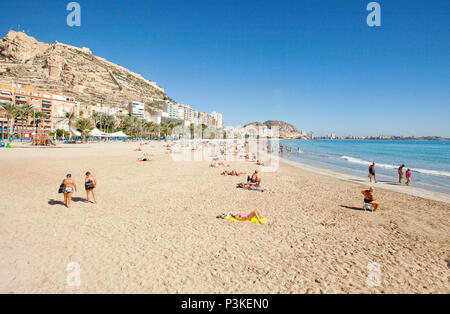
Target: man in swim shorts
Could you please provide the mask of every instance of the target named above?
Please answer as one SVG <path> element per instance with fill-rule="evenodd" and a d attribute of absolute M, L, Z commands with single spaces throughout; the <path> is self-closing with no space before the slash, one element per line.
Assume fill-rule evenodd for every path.
<path fill-rule="evenodd" d="M 403 163 L 398 169 L 399 181 L 400 185 L 402 182 L 401 182 L 403 178 L 403 169 L 405 166 Z"/>
<path fill-rule="evenodd" d="M 364 190 L 360 192 L 364 195 L 364 203 L 370 204 L 373 206 L 373 210 L 376 211 L 379 206 L 379 203 L 375 202 L 374 193 L 374 189 L 375 188 L 371 187 L 367 190 Z"/>
<path fill-rule="evenodd" d="M 372 165 L 369 166 L 369 174 L 370 182 L 372 182 L 372 176 L 374 179 L 375 183 L 377 183 L 375 172 L 375 162 L 373 162 Z"/>

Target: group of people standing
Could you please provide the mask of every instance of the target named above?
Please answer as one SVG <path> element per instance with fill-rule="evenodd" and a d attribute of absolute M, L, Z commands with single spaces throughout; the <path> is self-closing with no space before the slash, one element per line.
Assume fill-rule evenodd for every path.
<path fill-rule="evenodd" d="M 373 178 L 375 183 L 377 183 L 375 171 L 375 162 L 373 162 L 369 167 L 368 172 L 369 170 L 369 177 L 371 183 Z M 398 183 L 402 184 L 402 182 L 404 174 L 403 169 L 404 171 L 405 166 L 403 163 L 398 169 L 398 173 L 399 179 Z M 406 176 L 406 180 L 405 184 L 409 186 L 409 185 L 411 181 L 411 169 L 408 168 L 406 171 L 405 176 Z"/>
<path fill-rule="evenodd" d="M 73 194 L 78 191 L 77 186 L 75 182 L 72 178 L 72 174 L 67 174 L 65 179 L 62 181 L 59 192 L 64 194 L 64 203 L 67 208 L 70 208 Z M 86 202 L 91 202 L 90 198 L 90 194 L 92 194 L 94 205 L 96 201 L 95 191 L 97 184 L 96 178 L 88 171 L 85 175 Z"/>

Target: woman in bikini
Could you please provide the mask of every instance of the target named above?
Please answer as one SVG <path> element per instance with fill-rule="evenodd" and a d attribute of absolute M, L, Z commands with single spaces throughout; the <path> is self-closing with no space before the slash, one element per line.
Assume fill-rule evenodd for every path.
<path fill-rule="evenodd" d="M 85 186 L 87 202 L 91 202 L 89 198 L 89 194 L 92 193 L 93 198 L 94 202 L 92 203 L 96 204 L 96 201 L 95 190 L 97 182 L 96 183 L 96 179 L 89 171 L 87 172 L 86 173 L 85 182 Z"/>
<path fill-rule="evenodd" d="M 67 208 L 70 208 L 71 204 L 72 196 L 75 190 L 76 191 L 77 191 L 77 187 L 75 183 L 72 179 L 72 178 L 71 174 L 68 174 L 61 184 L 64 184 L 65 185 L 64 192 L 64 203 Z"/>
<path fill-rule="evenodd" d="M 239 213 L 241 214 L 232 214 L 232 217 L 240 221 L 250 221 L 253 219 L 251 218 L 256 218 L 261 225 L 262 223 L 261 221 L 263 217 L 260 212 L 257 209 L 246 215 Z"/>

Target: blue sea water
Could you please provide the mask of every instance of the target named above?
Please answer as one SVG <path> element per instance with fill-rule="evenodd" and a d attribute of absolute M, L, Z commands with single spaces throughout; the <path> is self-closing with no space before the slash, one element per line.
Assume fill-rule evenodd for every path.
<path fill-rule="evenodd" d="M 284 146 L 290 148 L 291 152 L 285 151 L 284 157 L 288 159 L 341 172 L 367 177 L 369 164 L 376 162 L 376 172 L 378 181 L 393 182 L 398 182 L 397 168 L 402 164 L 406 165 L 404 173 L 408 167 L 412 170 L 412 185 L 423 188 L 450 194 L 450 142 L 440 141 L 397 141 L 375 140 L 292 140 L 279 142 Z"/>

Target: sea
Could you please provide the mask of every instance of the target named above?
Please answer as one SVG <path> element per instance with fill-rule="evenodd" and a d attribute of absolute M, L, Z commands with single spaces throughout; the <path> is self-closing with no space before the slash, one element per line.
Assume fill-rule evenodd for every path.
<path fill-rule="evenodd" d="M 291 160 L 344 173 L 367 177 L 369 165 L 374 161 L 378 181 L 390 182 L 394 183 L 398 182 L 397 170 L 400 165 L 405 164 L 404 174 L 409 167 L 412 171 L 412 185 L 418 187 L 434 191 L 450 194 L 450 142 L 446 141 L 399 141 L 377 140 L 286 140 L 279 143 L 285 147 L 283 157 Z"/>

